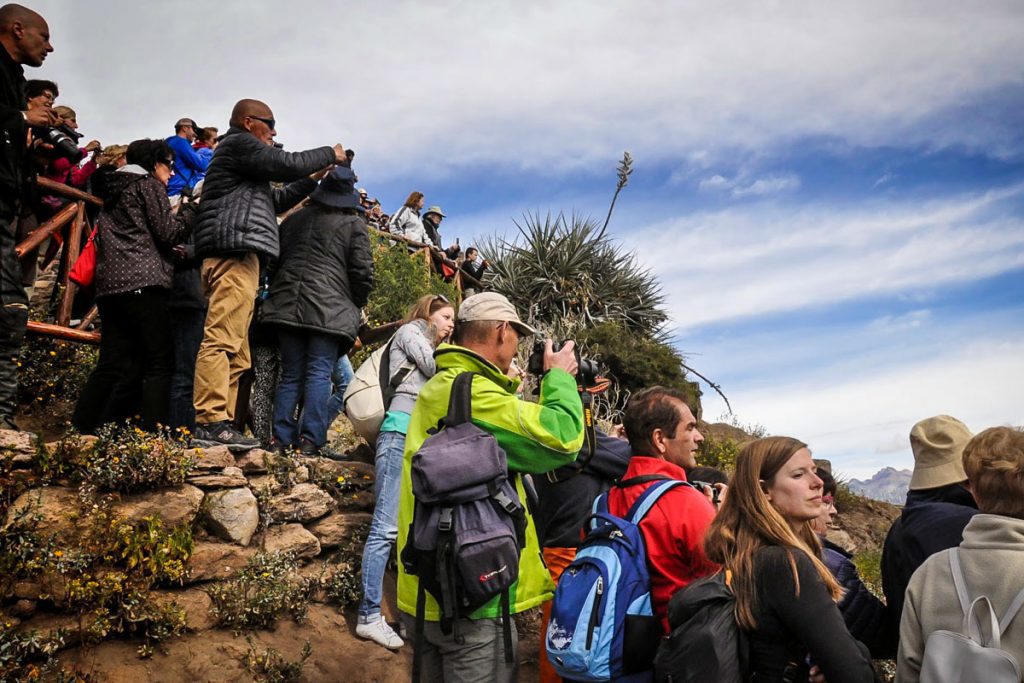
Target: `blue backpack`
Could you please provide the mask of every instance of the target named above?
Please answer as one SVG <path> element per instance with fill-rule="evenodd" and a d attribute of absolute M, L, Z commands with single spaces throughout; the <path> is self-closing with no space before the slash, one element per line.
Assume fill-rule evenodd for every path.
<path fill-rule="evenodd" d="M 548 659 L 561 677 L 575 681 L 601 681 L 618 680 L 631 674 L 643 674 L 639 677 L 650 681 L 654 655 L 663 634 L 662 625 L 652 612 L 645 544 L 638 525 L 662 495 L 671 489 L 688 483 L 657 475 L 646 475 L 619 482 L 620 487 L 658 481 L 641 494 L 623 519 L 609 513 L 607 492 L 596 498 L 591 515 L 583 522 L 587 532 L 574 560 L 561 575 L 554 596 L 545 642 Z"/>

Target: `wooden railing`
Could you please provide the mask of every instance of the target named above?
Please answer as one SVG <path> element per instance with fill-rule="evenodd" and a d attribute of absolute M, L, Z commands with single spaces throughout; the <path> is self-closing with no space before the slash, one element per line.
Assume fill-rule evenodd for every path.
<path fill-rule="evenodd" d="M 370 232 L 392 241 L 406 244 L 415 250 L 411 255 L 415 257 L 420 257 L 424 259 L 425 266 L 429 269 L 433 269 L 432 254 L 439 254 L 442 261 L 454 269 L 453 282 L 459 292 L 464 291 L 467 287 L 479 290 L 486 289 L 484 283 L 463 271 L 455 261 L 447 258 L 443 251 L 433 245 L 418 242 L 402 236 L 371 227 Z"/>
<path fill-rule="evenodd" d="M 29 321 L 27 331 L 32 334 L 94 344 L 99 344 L 100 333 L 87 330 L 97 315 L 96 306 L 92 308 L 77 327 L 70 326 L 73 303 L 79 287 L 69 278 L 70 269 L 80 254 L 83 235 L 87 229 L 91 229 L 86 213 L 86 203 L 102 207 L 102 200 L 92 195 L 63 184 L 39 176 L 35 182 L 40 191 L 70 200 L 58 213 L 38 227 L 16 246 L 16 254 L 18 258 L 38 248 L 49 237 L 55 234 L 70 223 L 70 230 L 59 252 L 61 277 L 55 286 L 60 286 L 61 296 L 57 311 L 55 323 L 47 323 L 39 321 Z"/>

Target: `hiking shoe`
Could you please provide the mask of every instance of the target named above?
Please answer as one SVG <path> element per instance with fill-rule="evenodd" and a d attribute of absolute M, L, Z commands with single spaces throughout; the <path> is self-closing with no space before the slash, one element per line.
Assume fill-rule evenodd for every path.
<path fill-rule="evenodd" d="M 231 452 L 247 451 L 260 446 L 259 440 L 255 438 L 246 436 L 237 431 L 228 421 L 205 424 L 197 424 L 192 443 L 202 447 L 213 447 L 225 444 Z"/>
<path fill-rule="evenodd" d="M 396 650 L 402 647 L 405 643 L 402 639 L 387 623 L 383 618 L 377 620 L 369 623 L 357 623 L 355 633 L 358 637 L 372 641 L 390 650 Z"/>
<path fill-rule="evenodd" d="M 350 459 L 346 454 L 337 452 L 327 445 L 317 447 L 310 441 L 302 438 L 299 450 L 300 454 L 307 457 L 323 457 L 337 461 L 346 461 Z"/>

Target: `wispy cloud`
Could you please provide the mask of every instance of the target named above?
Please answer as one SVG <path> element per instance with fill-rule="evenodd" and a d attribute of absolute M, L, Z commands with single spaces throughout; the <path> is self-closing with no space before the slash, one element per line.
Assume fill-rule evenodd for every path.
<path fill-rule="evenodd" d="M 804 205 L 799 206 L 758 203 L 672 219 L 626 235 L 625 244 L 638 250 L 664 282 L 671 311 L 678 325 L 684 329 L 709 323 L 817 306 L 862 297 L 907 293 L 923 288 L 987 277 L 1024 265 L 1024 219 L 1016 206 L 1024 192 L 1024 183 L 1001 189 L 940 200 L 879 203 L 849 207 Z"/>

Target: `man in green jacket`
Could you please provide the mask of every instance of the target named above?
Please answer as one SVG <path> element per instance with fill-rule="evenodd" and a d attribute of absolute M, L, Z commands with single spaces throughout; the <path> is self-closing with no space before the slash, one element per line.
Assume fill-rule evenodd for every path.
<path fill-rule="evenodd" d="M 521 499 L 527 500 L 520 474 L 546 472 L 574 461 L 583 441 L 583 411 L 574 376 L 577 369 L 573 342 L 566 343 L 558 353 L 553 352 L 551 340 L 547 339 L 539 403 L 517 399 L 518 380 L 507 376 L 521 338 L 537 333 L 521 321 L 511 303 L 501 294 L 486 292 L 465 300 L 458 313 L 454 344 L 442 344 L 435 353 L 437 372 L 421 390 L 410 420 L 405 447 L 398 516 L 398 553 L 405 547 L 414 507 L 411 478 L 411 459 L 438 421 L 445 415 L 453 382 L 461 372 L 476 372 L 472 386 L 472 419 L 476 425 L 494 435 L 506 454 L 509 469 Z M 515 664 L 505 664 L 499 601 L 496 597 L 460 622 L 461 643 L 442 633 L 438 623 L 440 615 L 437 603 L 427 594 L 424 642 L 417 644 L 422 650 L 424 676 L 428 681 L 513 681 Z M 543 563 L 533 520 L 527 512 L 526 544 L 520 556 L 519 579 L 510 590 L 511 613 L 523 612 L 550 599 L 554 586 Z M 407 632 L 414 633 L 418 579 L 406 573 L 399 563 L 398 604 Z"/>

